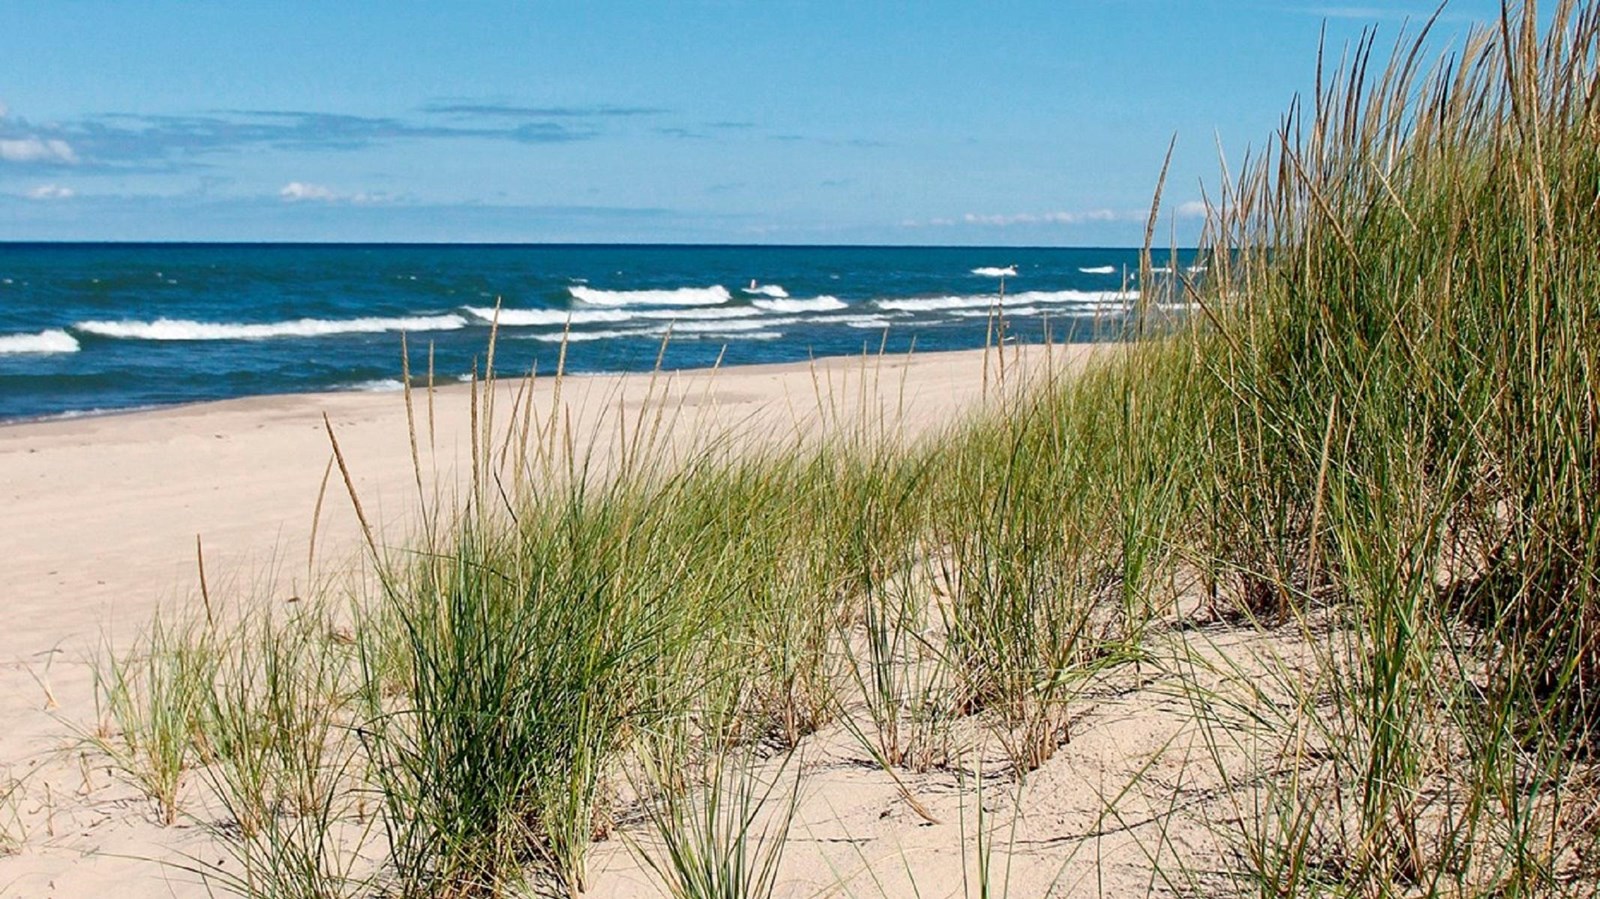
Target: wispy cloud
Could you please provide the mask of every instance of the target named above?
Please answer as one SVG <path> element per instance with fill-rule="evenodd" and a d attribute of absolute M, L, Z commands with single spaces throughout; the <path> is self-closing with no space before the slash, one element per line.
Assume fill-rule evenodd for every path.
<path fill-rule="evenodd" d="M 30 199 L 43 201 L 54 200 L 63 200 L 72 198 L 77 194 L 73 189 L 53 184 L 43 184 L 26 191 L 25 196 Z"/>
<path fill-rule="evenodd" d="M 59 138 L 46 138 L 33 134 L 18 134 L 11 136 L 0 135 L 0 161 L 15 163 L 36 163 L 62 165 L 76 164 L 79 160 L 77 153 L 67 141 Z"/>
<path fill-rule="evenodd" d="M 1038 213 L 987 214 L 966 213 L 957 220 L 942 220 L 950 223 L 994 227 L 1008 227 L 1018 225 L 1043 224 L 1074 225 L 1095 222 L 1109 222 L 1129 219 L 1129 213 L 1120 213 L 1106 208 L 1081 211 L 1053 211 Z"/>
<path fill-rule="evenodd" d="M 1148 210 L 1099 208 L 1098 209 L 1008 213 L 966 213 L 960 216 L 902 220 L 900 226 L 906 228 L 951 228 L 959 226 L 983 228 L 1008 228 L 1020 226 L 1072 226 L 1099 223 L 1132 223 L 1145 221 L 1149 215 Z M 1171 213 L 1180 218 L 1196 218 L 1205 216 L 1208 207 L 1201 201 L 1188 201 L 1171 208 Z"/>
<path fill-rule="evenodd" d="M 604 104 L 569 106 L 535 106 L 451 98 L 430 101 L 421 108 L 427 114 L 475 118 L 553 119 L 620 118 L 660 115 L 669 111 L 663 108 Z"/>
<path fill-rule="evenodd" d="M 292 151 L 353 151 L 381 145 L 424 140 L 487 140 L 529 144 L 563 143 L 597 138 L 599 130 L 582 122 L 545 120 L 435 121 L 294 110 L 220 110 L 194 115 L 141 115 L 122 113 L 91 115 L 60 123 L 36 124 L 17 116 L 0 117 L 0 161 L 41 165 L 80 165 L 86 170 L 170 171 L 206 166 L 209 157 L 261 148 Z"/>
<path fill-rule="evenodd" d="M 278 197 L 287 202 L 307 202 L 368 204 L 389 202 L 396 198 L 389 194 L 360 192 L 352 193 L 344 193 L 320 184 L 298 181 L 291 181 L 278 191 Z"/>
<path fill-rule="evenodd" d="M 874 139 L 860 138 L 840 138 L 818 137 L 792 133 L 779 133 L 767 135 L 769 140 L 780 142 L 791 143 L 809 142 L 827 146 L 840 146 L 858 148 L 882 148 L 890 145 L 886 142 Z"/>

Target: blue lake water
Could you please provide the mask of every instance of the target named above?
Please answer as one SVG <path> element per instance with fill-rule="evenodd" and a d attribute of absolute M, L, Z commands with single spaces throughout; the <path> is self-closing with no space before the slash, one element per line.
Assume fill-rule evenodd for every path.
<path fill-rule="evenodd" d="M 401 332 L 412 347 L 414 376 L 424 371 L 430 345 L 438 381 L 460 379 L 483 356 L 499 304 L 498 370 L 553 372 L 565 339 L 567 369 L 582 372 L 675 368 L 766 363 L 863 352 L 977 348 L 990 341 L 992 313 L 1003 309 L 1009 340 L 1087 342 L 1122 337 L 1137 288 L 1137 249 L 491 245 L 342 245 L 0 244 L 0 420 L 79 414 L 261 394 L 398 387 Z M 1192 266 L 1190 253 L 1156 265 Z"/>

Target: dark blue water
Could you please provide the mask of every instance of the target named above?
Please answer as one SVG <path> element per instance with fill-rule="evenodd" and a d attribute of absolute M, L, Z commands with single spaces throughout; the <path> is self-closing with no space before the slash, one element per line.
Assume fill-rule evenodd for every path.
<path fill-rule="evenodd" d="M 893 353 L 983 347 L 1002 279 L 988 269 L 1015 268 L 1005 280 L 1005 315 L 1012 340 L 1112 340 L 1124 332 L 1139 253 L 1130 249 L 823 248 L 636 246 L 82 245 L 0 244 L 0 420 L 134 408 L 267 393 L 398 387 L 402 331 L 412 347 L 414 374 L 423 370 L 430 344 L 439 381 L 463 377 L 484 353 L 497 300 L 501 306 L 497 366 L 501 372 L 554 371 L 565 331 L 569 371 L 612 371 L 691 367 L 791 361 L 886 348 Z"/>

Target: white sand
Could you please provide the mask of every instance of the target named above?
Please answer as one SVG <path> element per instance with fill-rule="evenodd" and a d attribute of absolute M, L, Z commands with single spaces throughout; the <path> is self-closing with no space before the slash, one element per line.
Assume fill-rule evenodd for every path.
<path fill-rule="evenodd" d="M 212 594 L 222 603 L 244 596 L 290 598 L 305 582 L 313 510 L 330 452 L 321 416 L 331 419 L 370 517 L 384 524 L 385 540 L 401 541 L 418 505 L 400 392 L 263 397 L 112 416 L 0 427 L 0 584 L 7 612 L 0 635 L 0 795 L 7 775 L 24 780 L 18 795 L 0 805 L 0 832 L 23 838 L 10 857 L 0 857 L 0 896 L 204 896 L 207 890 L 179 866 L 222 858 L 198 821 L 161 828 L 145 801 L 71 740 L 73 727 L 92 728 L 96 715 L 89 660 L 103 640 L 125 646 L 160 604 L 196 591 L 196 535 L 202 539 Z M 1184 749 L 1187 716 L 1157 692 L 1141 691 L 1087 703 L 1071 744 L 1027 783 L 1024 820 L 1010 830 L 1015 801 L 1003 784 L 985 794 L 1001 847 L 1014 846 L 1012 894 L 1121 895 L 1150 887 L 1150 852 L 1172 852 L 1157 835 L 1161 811 L 1130 802 L 1108 817 L 1105 804 L 1151 757 Z M 808 784 L 784 870 L 782 895 L 910 895 L 910 877 L 922 896 L 964 895 L 962 872 L 974 863 L 975 800 L 949 771 L 908 778 L 907 783 L 943 823 L 931 826 L 917 817 L 851 739 L 834 729 L 814 737 L 804 756 Z M 954 353 L 880 360 L 851 359 L 676 375 L 667 386 L 643 376 L 569 377 L 562 389 L 581 423 L 621 404 L 632 413 L 649 393 L 686 412 L 678 428 L 734 427 L 766 434 L 817 428 L 819 385 L 848 415 L 901 407 L 911 431 L 947 424 L 998 379 L 998 361 L 981 353 Z M 437 396 L 436 456 L 423 433 L 424 463 L 445 485 L 461 483 L 469 438 L 467 388 L 452 385 Z M 318 565 L 350 560 L 360 549 L 358 528 L 336 471 L 322 513 Z M 610 840 L 594 850 L 594 896 L 648 895 L 646 876 L 623 840 Z M 607 455 L 613 431 L 600 426 L 595 452 Z M 546 408 L 553 383 L 535 385 Z M 509 408 L 512 385 L 502 385 L 500 407 Z M 1012 380 L 1026 360 L 1008 361 Z M 1178 838 L 1205 843 L 1204 830 Z M 1091 351 L 1068 350 L 1075 365 Z"/>

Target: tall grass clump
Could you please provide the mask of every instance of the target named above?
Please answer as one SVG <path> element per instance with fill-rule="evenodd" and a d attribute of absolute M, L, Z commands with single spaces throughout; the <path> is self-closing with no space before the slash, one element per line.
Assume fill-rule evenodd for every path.
<path fill-rule="evenodd" d="M 1561 2 L 1551 11 L 1512 6 L 1450 53 L 1430 63 L 1429 23 L 1383 64 L 1369 34 L 1308 102 L 1293 107 L 1272 147 L 1226 188 L 1210 230 L 1210 276 L 1195 292 L 1212 326 L 1203 335 L 1209 463 L 1200 473 L 1207 564 L 1230 582 L 1233 608 L 1258 620 L 1306 623 L 1331 610 L 1333 631 L 1323 639 L 1319 706 L 1307 707 L 1321 763 L 1283 799 L 1313 831 L 1295 842 L 1317 858 L 1271 891 L 1425 895 L 1559 893 L 1595 875 L 1594 821 L 1573 827 L 1587 759 L 1600 732 L 1600 539 L 1594 499 L 1600 495 L 1600 331 L 1600 260 L 1600 13 L 1590 4 Z"/>
<path fill-rule="evenodd" d="M 1163 395 L 1155 403 L 1128 396 L 1142 384 L 1169 381 L 1183 355 L 1161 348 L 1110 349 L 1091 370 L 1061 381 L 1054 374 L 1001 397 L 993 407 L 939 442 L 931 495 L 935 582 L 946 593 L 943 605 L 952 668 L 962 682 L 961 704 L 969 710 L 995 710 L 1003 723 L 1002 738 L 1019 773 L 1037 769 L 1067 738 L 1067 702 L 1094 673 L 1135 658 L 1147 623 L 1171 609 L 1163 579 L 1178 561 L 1168 532 L 1182 516 L 1184 457 L 1175 408 Z"/>
<path fill-rule="evenodd" d="M 715 749 L 706 764 L 697 765 L 693 756 L 669 740 L 657 745 L 674 748 L 663 754 L 644 755 L 643 802 L 653 841 L 635 843 L 635 852 L 663 883 L 672 899 L 766 899 L 773 895 L 791 827 L 795 819 L 803 780 L 798 770 L 789 773 L 794 754 L 785 754 L 766 766 L 751 747 Z M 684 784 L 685 770 L 702 769 L 702 777 Z"/>
<path fill-rule="evenodd" d="M 217 868 L 203 870 L 206 877 L 241 895 L 307 899 L 336 899 L 357 894 L 368 885 L 366 873 L 356 869 L 369 842 L 375 818 L 362 812 L 361 777 L 356 767 L 355 736 L 349 713 L 357 683 L 358 658 L 353 641 L 329 610 L 314 602 L 283 615 L 261 610 L 240 623 L 234 633 L 234 649 L 221 658 L 214 687 L 207 696 L 206 725 L 211 761 L 202 773 L 226 819 L 219 836 L 240 870 Z"/>
<path fill-rule="evenodd" d="M 111 759 L 116 769 L 154 802 L 159 820 L 167 827 L 177 823 L 180 814 L 179 793 L 186 773 L 206 756 L 205 712 L 216 674 L 220 651 L 219 640 L 207 625 L 190 619 L 170 624 L 157 615 L 148 631 L 126 653 L 107 653 L 93 669 L 100 715 L 90 740 Z"/>
<path fill-rule="evenodd" d="M 411 678 L 399 703 L 373 721 L 363 734 L 388 812 L 390 852 L 406 895 L 497 895 L 518 884 L 529 866 L 544 865 L 574 894 L 583 888 L 585 852 L 595 833 L 602 777 L 630 730 L 648 721 L 656 666 L 674 650 L 676 604 L 666 577 L 640 584 L 638 573 L 676 564 L 663 558 L 638 508 L 603 502 L 593 509 L 575 495 L 534 522 L 493 533 L 476 526 L 461 531 L 449 553 L 422 559 L 398 594 Z"/>

